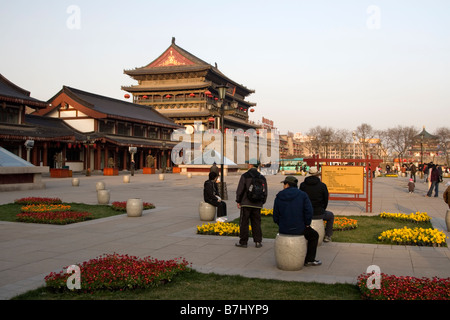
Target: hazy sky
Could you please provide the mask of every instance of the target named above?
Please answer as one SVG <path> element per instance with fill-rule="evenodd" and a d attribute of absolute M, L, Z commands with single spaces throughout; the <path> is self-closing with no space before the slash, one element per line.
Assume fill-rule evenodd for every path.
<path fill-rule="evenodd" d="M 384 129 L 398 125 L 423 127 L 432 133 L 437 127 L 449 126 L 450 94 L 450 0 L 370 0 L 266 1 L 262 0 L 196 1 L 137 1 L 86 1 L 76 0 L 8 1 L 0 0 L 0 73 L 16 84 L 31 92 L 32 97 L 47 101 L 65 85 L 120 99 L 125 95 L 120 86 L 137 84 L 122 71 L 143 66 L 155 59 L 170 46 L 172 37 L 176 37 L 176 44 L 212 65 L 217 62 L 219 69 L 230 78 L 256 91 L 246 99 L 258 104 L 250 119 L 257 121 L 264 117 L 271 119 L 283 134 L 288 131 L 306 133 L 309 129 L 318 125 L 353 130 L 362 123 L 369 123 L 376 129 Z"/>

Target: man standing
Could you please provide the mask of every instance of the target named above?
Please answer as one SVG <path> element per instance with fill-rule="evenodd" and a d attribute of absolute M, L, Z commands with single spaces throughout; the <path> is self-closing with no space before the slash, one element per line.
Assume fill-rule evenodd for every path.
<path fill-rule="evenodd" d="M 334 214 L 330 211 L 326 210 L 328 203 L 329 193 L 326 184 L 321 181 L 319 177 L 320 173 L 316 167 L 311 167 L 309 172 L 310 176 L 306 178 L 300 185 L 300 190 L 306 192 L 312 204 L 314 212 L 313 219 L 322 219 L 326 221 L 325 233 L 324 242 L 330 242 L 333 232 Z"/>
<path fill-rule="evenodd" d="M 276 195 L 273 208 L 273 220 L 279 227 L 279 234 L 303 235 L 307 241 L 307 251 L 305 259 L 305 266 L 318 266 L 323 263 L 319 260 L 315 260 L 319 236 L 318 232 L 311 228 L 311 224 L 313 213 L 313 208 L 307 194 L 297 188 L 298 180 L 293 176 L 287 176 L 283 182 L 283 190 Z"/>
<path fill-rule="evenodd" d="M 412 178 L 415 184 L 416 180 L 416 174 L 417 170 L 415 165 L 413 164 L 415 163 L 411 163 L 410 170 L 410 174 L 411 174 L 410 178 Z"/>
<path fill-rule="evenodd" d="M 262 246 L 261 214 L 260 214 L 262 206 L 266 202 L 268 191 L 266 179 L 263 175 L 259 173 L 257 169 L 258 165 L 250 165 L 250 169 L 241 176 L 236 192 L 236 200 L 238 209 L 240 209 L 240 239 L 236 246 L 246 248 L 249 236 L 249 220 L 251 224 L 253 239 L 257 248 L 263 247 Z"/>

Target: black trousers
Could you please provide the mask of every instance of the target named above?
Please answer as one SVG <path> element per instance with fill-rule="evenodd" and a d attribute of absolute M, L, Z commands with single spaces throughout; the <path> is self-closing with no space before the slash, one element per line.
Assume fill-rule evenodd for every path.
<path fill-rule="evenodd" d="M 307 241 L 307 251 L 305 259 L 305 262 L 313 262 L 315 259 L 316 255 L 319 236 L 318 232 L 313 229 L 313 228 L 309 227 L 307 228 L 306 228 L 304 232 L 304 236 Z"/>
<path fill-rule="evenodd" d="M 225 216 L 227 216 L 227 212 L 226 203 L 223 201 L 212 201 L 207 203 L 211 204 L 217 208 L 217 218 Z"/>
<path fill-rule="evenodd" d="M 241 207 L 240 218 L 240 238 L 239 243 L 244 245 L 247 244 L 249 236 L 249 221 L 252 229 L 252 235 L 254 242 L 262 242 L 261 218 L 261 208 L 245 207 Z"/>

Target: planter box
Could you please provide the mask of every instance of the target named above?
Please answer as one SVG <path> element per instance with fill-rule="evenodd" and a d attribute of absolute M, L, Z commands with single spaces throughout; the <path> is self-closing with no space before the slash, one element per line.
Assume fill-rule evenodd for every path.
<path fill-rule="evenodd" d="M 118 169 L 119 168 L 104 168 L 103 171 L 103 175 L 106 176 L 115 176 L 119 174 Z"/>
<path fill-rule="evenodd" d="M 155 169 L 153 168 L 144 167 L 143 170 L 143 174 L 155 174 Z"/>
<path fill-rule="evenodd" d="M 50 169 L 50 176 L 53 178 L 61 178 L 72 177 L 72 170 L 66 169 Z"/>
<path fill-rule="evenodd" d="M 181 173 L 181 168 L 177 167 L 173 167 L 172 169 L 172 173 Z"/>

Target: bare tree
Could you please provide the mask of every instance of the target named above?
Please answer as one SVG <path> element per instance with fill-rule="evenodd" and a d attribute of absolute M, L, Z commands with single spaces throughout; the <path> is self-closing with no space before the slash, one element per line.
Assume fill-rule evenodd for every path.
<path fill-rule="evenodd" d="M 450 164 L 449 158 L 450 146 L 450 129 L 446 127 L 441 127 L 436 130 L 434 135 L 438 137 L 439 141 L 438 148 L 439 152 L 442 152 L 446 160 L 446 166 L 448 167 Z"/>
<path fill-rule="evenodd" d="M 414 137 L 418 134 L 418 130 L 412 126 L 396 126 L 398 127 L 388 129 L 384 132 L 383 136 L 385 137 L 385 143 L 388 149 L 392 151 L 397 154 L 400 161 L 404 156 L 409 147 L 413 144 Z"/>
<path fill-rule="evenodd" d="M 370 145 L 372 141 L 371 140 L 375 137 L 377 132 L 374 130 L 372 126 L 366 123 L 362 124 L 356 128 L 355 133 L 356 137 L 358 140 L 362 150 L 361 151 L 363 155 L 364 159 L 365 158 L 370 154 Z"/>

